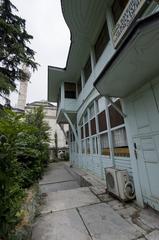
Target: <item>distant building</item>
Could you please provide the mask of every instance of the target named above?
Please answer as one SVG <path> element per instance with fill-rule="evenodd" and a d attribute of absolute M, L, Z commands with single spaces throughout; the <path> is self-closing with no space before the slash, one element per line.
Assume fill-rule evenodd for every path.
<path fill-rule="evenodd" d="M 55 135 L 57 132 L 57 145 L 58 149 L 64 148 L 68 148 L 68 145 L 67 140 L 64 134 L 64 133 L 60 127 L 56 122 L 56 113 L 57 107 L 54 105 L 46 101 L 37 101 L 30 103 L 25 106 L 25 112 L 29 111 L 37 107 L 41 106 L 44 108 L 45 116 L 45 120 L 49 125 L 51 129 L 50 130 L 50 135 L 51 139 L 50 146 L 51 148 L 55 148 L 56 147 L 55 140 L 56 142 Z M 63 129 L 65 132 L 66 134 L 68 130 L 68 125 L 66 125 L 61 127 L 65 128 Z"/>

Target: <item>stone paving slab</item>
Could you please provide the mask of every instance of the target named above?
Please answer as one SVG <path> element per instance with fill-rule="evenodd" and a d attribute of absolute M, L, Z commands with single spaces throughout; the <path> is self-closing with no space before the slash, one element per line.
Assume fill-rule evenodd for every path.
<path fill-rule="evenodd" d="M 109 202 L 114 200 L 114 199 L 111 195 L 107 194 L 99 194 L 98 197 L 102 202 Z"/>
<path fill-rule="evenodd" d="M 48 193 L 46 198 L 45 200 L 45 204 L 42 213 L 44 213 L 52 211 L 59 211 L 74 208 L 87 205 L 96 203 L 100 202 L 98 198 L 90 191 L 88 187 L 82 187 L 84 188 L 80 188 L 69 190 L 60 191 L 56 192 L 52 192 Z"/>
<path fill-rule="evenodd" d="M 40 189 L 42 193 L 54 192 L 62 190 L 65 190 L 78 188 L 80 187 L 78 183 L 75 181 L 71 180 L 69 181 L 57 183 L 45 184 L 40 185 Z"/>
<path fill-rule="evenodd" d="M 152 229 L 157 228 L 159 229 L 159 213 L 158 213 L 154 210 L 149 208 L 147 209 L 142 209 L 140 213 L 139 220 L 150 228 Z"/>
<path fill-rule="evenodd" d="M 125 218 L 130 218 L 130 217 L 138 212 L 138 209 L 135 208 L 131 206 L 129 207 L 127 206 L 126 208 L 118 210 L 118 212 L 117 210 L 118 214 Z"/>
<path fill-rule="evenodd" d="M 98 204 L 82 207 L 79 208 L 79 212 L 85 223 L 91 235 L 93 240 L 130 240 L 135 239 L 142 236 L 140 232 L 120 216 L 107 204 L 105 203 L 101 203 L 99 204 Z"/>
<path fill-rule="evenodd" d="M 46 215 L 41 216 L 33 227 L 32 240 L 91 240 L 91 239 L 79 215 L 75 209 L 70 209 L 72 210 L 67 210 L 48 214 Z"/>
<path fill-rule="evenodd" d="M 100 179 L 100 178 L 92 174 L 91 171 L 78 168 L 75 167 L 71 168 L 70 168 L 68 164 L 65 164 L 65 165 L 69 171 L 71 171 L 77 174 L 82 177 L 87 181 L 93 186 L 95 186 L 102 187 L 104 190 L 105 192 L 106 185 L 105 181 Z"/>
<path fill-rule="evenodd" d="M 71 175 L 66 169 L 58 167 L 58 168 L 56 167 L 55 169 L 54 165 L 52 166 L 51 166 L 45 174 L 43 178 L 39 183 L 40 185 L 43 184 L 52 183 L 56 183 L 66 181 L 74 180 L 74 179 Z"/>
<path fill-rule="evenodd" d="M 118 200 L 114 200 L 107 203 L 115 210 L 120 210 L 125 208 L 123 204 L 123 203 Z"/>
<path fill-rule="evenodd" d="M 159 240 L 159 230 L 154 230 L 154 231 L 147 235 L 146 234 L 146 239 L 149 240 Z"/>
<path fill-rule="evenodd" d="M 145 230 L 133 222 L 131 216 L 130 218 L 126 218 L 126 222 L 127 221 L 138 231 L 143 235 L 146 235 L 147 233 Z"/>
<path fill-rule="evenodd" d="M 93 193 L 97 195 L 105 194 L 106 190 L 105 187 L 101 186 L 91 186 L 90 188 Z"/>

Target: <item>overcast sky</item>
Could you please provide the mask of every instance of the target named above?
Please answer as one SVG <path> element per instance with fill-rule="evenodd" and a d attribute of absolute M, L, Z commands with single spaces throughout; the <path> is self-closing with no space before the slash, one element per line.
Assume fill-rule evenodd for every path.
<path fill-rule="evenodd" d="M 31 47 L 36 53 L 36 61 L 41 65 L 36 72 L 32 74 L 31 78 L 31 82 L 28 87 L 27 103 L 37 100 L 47 99 L 47 69 L 48 65 L 56 66 L 61 67 L 65 67 L 69 48 L 70 42 L 70 33 L 62 15 L 60 0 L 12 0 L 12 1 L 19 11 L 19 15 L 26 20 L 26 28 L 29 34 L 33 35 L 34 38 L 31 42 Z M 17 99 L 17 94 L 13 93 L 11 97 L 12 105 L 15 106 Z"/>

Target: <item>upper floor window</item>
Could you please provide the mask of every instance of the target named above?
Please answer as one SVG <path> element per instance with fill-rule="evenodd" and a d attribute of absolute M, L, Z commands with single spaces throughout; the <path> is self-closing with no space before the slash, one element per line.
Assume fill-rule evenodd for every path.
<path fill-rule="evenodd" d="M 103 52 L 105 48 L 108 43 L 110 38 L 109 39 L 109 35 L 108 28 L 106 22 L 105 22 L 99 35 L 95 44 L 94 48 L 96 61 L 98 61 L 98 60 Z"/>
<path fill-rule="evenodd" d="M 76 97 L 76 84 L 74 83 L 67 83 L 69 82 L 66 83 L 65 81 L 64 86 L 65 94 L 65 98 L 70 98 L 75 99 Z"/>
<path fill-rule="evenodd" d="M 77 83 L 77 89 L 78 95 L 79 95 L 82 89 L 82 86 L 81 79 L 80 77 Z"/>
<path fill-rule="evenodd" d="M 112 12 L 115 24 L 117 22 L 121 15 L 129 0 L 114 0 L 112 7 Z"/>
<path fill-rule="evenodd" d="M 91 62 L 91 60 L 90 55 L 84 67 L 83 71 L 84 71 L 85 81 L 85 83 L 88 79 L 92 71 Z"/>

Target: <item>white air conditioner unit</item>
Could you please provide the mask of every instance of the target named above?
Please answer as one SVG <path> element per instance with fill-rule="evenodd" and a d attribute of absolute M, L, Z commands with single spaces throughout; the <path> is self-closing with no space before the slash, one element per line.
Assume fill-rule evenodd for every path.
<path fill-rule="evenodd" d="M 135 198 L 135 192 L 133 183 L 129 180 L 129 178 L 127 170 L 121 170 L 114 168 L 106 168 L 105 171 L 106 180 L 107 190 L 110 194 L 111 193 L 116 196 L 122 200 L 126 201 L 127 200 L 131 200 Z"/>

